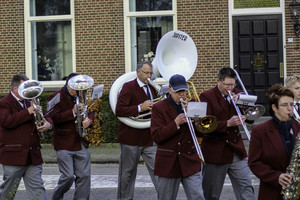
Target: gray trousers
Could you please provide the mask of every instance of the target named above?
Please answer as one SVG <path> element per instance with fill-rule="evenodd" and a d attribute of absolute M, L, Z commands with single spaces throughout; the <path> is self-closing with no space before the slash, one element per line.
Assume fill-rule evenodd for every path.
<path fill-rule="evenodd" d="M 20 182 L 23 177 L 24 184 L 28 195 L 28 199 L 44 200 L 46 199 L 46 195 L 44 185 L 44 183 L 41 176 L 42 176 L 42 165 L 17 166 L 3 165 L 3 182 L 0 187 L 0 198 L 1 200 L 14 199 L 15 193 L 17 190 Z M 24 199 L 26 199 L 25 196 Z"/>
<path fill-rule="evenodd" d="M 204 195 L 206 200 L 219 200 L 222 190 L 225 179 L 227 172 L 231 181 L 234 192 L 237 200 L 255 200 L 254 192 L 254 188 L 252 186 L 252 182 L 250 176 L 250 170 L 248 166 L 248 157 L 242 160 L 236 155 L 234 155 L 233 162 L 230 164 L 219 164 L 205 163 L 203 171 L 203 187 Z"/>
<path fill-rule="evenodd" d="M 198 172 L 190 176 L 183 178 L 174 178 L 158 177 L 158 200 L 176 200 L 180 184 L 181 182 L 188 200 L 204 200 L 203 192 L 202 187 L 202 172 Z"/>
<path fill-rule="evenodd" d="M 129 145 L 121 144 L 121 150 L 119 164 L 118 188 L 117 197 L 118 200 L 128 200 L 133 199 L 134 193 L 134 188 L 137 171 L 137 167 L 141 155 L 145 162 L 149 173 L 156 190 L 157 192 L 157 176 L 154 176 L 154 165 L 157 145 L 151 146 L 133 146 Z"/>
<path fill-rule="evenodd" d="M 80 151 L 76 151 L 60 150 L 56 151 L 56 154 L 58 163 L 59 171 L 62 173 L 58 181 L 58 185 L 55 188 L 52 196 L 52 200 L 63 200 L 64 193 L 66 193 L 71 187 L 75 179 L 75 187 L 74 200 L 88 200 L 90 195 L 91 181 L 91 167 L 90 154 L 89 150 L 82 145 L 82 149 Z"/>

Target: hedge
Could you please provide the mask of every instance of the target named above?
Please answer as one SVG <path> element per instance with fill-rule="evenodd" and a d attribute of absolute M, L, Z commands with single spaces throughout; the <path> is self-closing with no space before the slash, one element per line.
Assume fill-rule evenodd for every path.
<path fill-rule="evenodd" d="M 88 132 L 85 137 L 90 141 L 92 146 L 93 145 L 97 146 L 101 143 L 115 143 L 117 135 L 119 124 L 120 123 L 117 117 L 113 113 L 110 106 L 109 101 L 109 93 L 104 91 L 101 98 L 94 100 L 89 100 L 89 106 L 92 112 L 94 112 L 95 118 L 92 127 L 88 128 Z M 45 114 L 47 111 L 47 104 L 49 97 L 53 92 L 43 92 L 39 97 L 40 103 Z M 50 144 L 52 143 L 52 131 L 48 131 L 44 133 L 45 137 L 44 139 L 41 139 L 41 143 Z M 4 96 L 8 94 L 0 94 L 0 98 L 4 97 Z"/>

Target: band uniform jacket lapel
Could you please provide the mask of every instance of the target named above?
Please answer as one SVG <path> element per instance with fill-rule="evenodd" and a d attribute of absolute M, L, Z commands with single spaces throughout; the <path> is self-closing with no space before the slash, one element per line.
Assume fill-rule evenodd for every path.
<path fill-rule="evenodd" d="M 284 172 L 290 159 L 288 156 L 285 148 L 280 135 L 278 131 L 275 127 L 272 119 L 270 122 L 272 124 L 268 125 L 270 126 L 270 131 L 267 132 L 267 136 L 272 143 L 272 144 L 274 147 L 274 149 L 279 158 L 285 158 L 283 159 L 277 160 L 277 162 L 280 162 L 280 166 Z M 296 139 L 297 134 L 298 136 L 299 128 L 299 124 L 297 127 L 297 121 L 296 123 L 293 119 L 292 129 L 293 129 L 294 138 Z M 296 146 L 296 141 L 295 144 Z"/>

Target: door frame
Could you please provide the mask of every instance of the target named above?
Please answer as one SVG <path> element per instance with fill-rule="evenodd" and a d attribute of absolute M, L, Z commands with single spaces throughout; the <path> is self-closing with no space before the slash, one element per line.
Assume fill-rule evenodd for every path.
<path fill-rule="evenodd" d="M 260 8 L 240 9 L 234 9 L 234 0 L 228 0 L 229 12 L 229 16 L 228 14 L 229 20 L 229 39 L 230 59 L 230 67 L 234 69 L 234 58 L 233 33 L 233 17 L 236 16 L 258 15 L 268 15 L 281 14 L 282 18 L 282 36 L 283 62 L 284 74 L 283 79 L 284 83 L 285 83 L 286 75 L 286 52 L 285 45 L 286 47 L 286 42 L 285 37 L 286 39 L 285 21 L 285 17 L 284 0 L 280 0 L 280 7 L 268 8 Z"/>

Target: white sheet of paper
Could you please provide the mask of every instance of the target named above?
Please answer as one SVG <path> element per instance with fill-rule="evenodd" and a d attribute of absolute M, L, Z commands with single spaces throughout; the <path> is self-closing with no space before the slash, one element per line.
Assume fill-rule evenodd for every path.
<path fill-rule="evenodd" d="M 47 104 L 47 111 L 50 111 L 56 104 L 60 102 L 60 93 L 57 94 L 57 95 L 50 100 Z"/>
<path fill-rule="evenodd" d="M 159 96 L 160 96 L 164 95 L 168 93 L 169 84 L 164 84 L 163 86 L 162 84 L 160 91 L 159 92 Z"/>
<path fill-rule="evenodd" d="M 254 105 L 257 99 L 257 96 L 253 95 L 251 95 L 239 94 L 239 96 L 236 102 L 237 105 L 251 106 L 255 106 Z"/>
<path fill-rule="evenodd" d="M 91 98 L 94 100 L 98 98 L 102 97 L 103 90 L 104 86 L 102 83 L 101 85 L 95 86 L 93 89 Z"/>
<path fill-rule="evenodd" d="M 202 117 L 206 116 L 207 108 L 207 102 L 188 102 L 187 113 L 188 117 L 194 118 L 195 117 L 199 118 Z"/>

